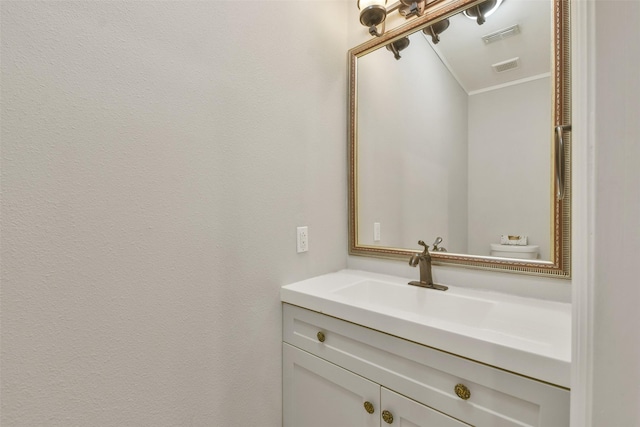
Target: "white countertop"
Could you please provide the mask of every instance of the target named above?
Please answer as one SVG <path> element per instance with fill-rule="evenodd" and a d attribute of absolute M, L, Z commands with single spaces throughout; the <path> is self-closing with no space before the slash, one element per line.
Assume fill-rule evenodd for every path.
<path fill-rule="evenodd" d="M 344 270 L 317 277 L 281 287 L 281 301 L 345 320 L 506 370 L 568 388 L 570 384 L 571 342 L 571 306 L 568 304 L 450 286 L 445 292 L 408 285 L 405 278 L 353 270 Z"/>

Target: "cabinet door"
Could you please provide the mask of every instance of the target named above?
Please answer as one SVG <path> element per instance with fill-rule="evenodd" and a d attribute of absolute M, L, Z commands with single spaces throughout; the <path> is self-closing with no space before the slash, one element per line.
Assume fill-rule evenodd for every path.
<path fill-rule="evenodd" d="M 469 424 L 464 423 L 396 393 L 383 387 L 381 393 L 383 426 L 387 423 L 397 427 L 469 427 Z"/>
<path fill-rule="evenodd" d="M 283 342 L 283 427 L 380 427 L 380 386 L 333 364 Z M 365 402 L 372 404 L 373 412 L 369 413 L 365 408 Z"/>

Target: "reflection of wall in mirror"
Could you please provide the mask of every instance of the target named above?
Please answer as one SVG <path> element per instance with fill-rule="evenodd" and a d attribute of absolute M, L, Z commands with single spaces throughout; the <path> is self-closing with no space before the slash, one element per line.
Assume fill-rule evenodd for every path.
<path fill-rule="evenodd" d="M 358 244 L 416 249 L 418 239 L 432 242 L 438 235 L 444 238 L 444 246 L 451 251 L 465 251 L 467 244 L 467 95 L 443 65 L 421 34 L 411 35 L 411 45 L 401 53 L 403 59 L 396 61 L 391 53 L 383 48 L 358 59 Z M 381 241 L 373 242 L 373 225 L 376 221 L 381 224 Z"/>
<path fill-rule="evenodd" d="M 469 226 L 468 252 L 474 254 L 489 254 L 489 243 L 499 243 L 501 234 L 528 235 L 530 244 L 539 246 L 539 259 L 550 260 L 551 188 L 551 143 L 551 85 L 550 76 L 469 96 Z"/>
<path fill-rule="evenodd" d="M 401 53 L 402 59 L 398 61 L 384 48 L 358 58 L 358 244 L 416 249 L 417 239 L 431 240 L 438 236 L 445 238 L 443 245 L 451 252 L 490 255 L 490 243 L 498 243 L 501 234 L 520 234 L 529 236 L 530 244 L 540 245 L 540 259 L 550 259 L 550 124 L 551 114 L 549 77 L 469 95 L 461 88 L 419 32 L 411 36 L 411 45 Z M 376 221 L 381 224 L 381 241 L 373 241 L 373 225 Z"/>

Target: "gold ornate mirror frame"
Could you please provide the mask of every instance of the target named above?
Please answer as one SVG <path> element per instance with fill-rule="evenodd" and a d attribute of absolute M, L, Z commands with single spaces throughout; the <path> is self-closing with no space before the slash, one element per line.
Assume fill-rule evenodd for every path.
<path fill-rule="evenodd" d="M 431 252 L 434 264 L 447 265 L 565 278 L 570 278 L 571 246 L 571 135 L 570 130 L 571 114 L 570 53 L 569 0 L 553 0 L 553 7 L 553 50 L 552 66 L 553 80 L 553 126 L 552 154 L 554 159 L 552 197 L 551 260 L 521 260 L 442 252 Z M 349 127 L 348 131 L 349 157 L 349 254 L 353 255 L 405 260 L 418 251 L 390 247 L 358 245 L 358 170 L 357 145 L 358 140 L 357 121 L 357 59 L 362 56 L 398 39 L 464 10 L 480 2 L 476 0 L 436 0 L 428 4 L 424 15 L 386 33 L 380 37 L 372 39 L 348 51 L 349 63 Z M 416 240 L 424 236 L 416 236 Z"/>

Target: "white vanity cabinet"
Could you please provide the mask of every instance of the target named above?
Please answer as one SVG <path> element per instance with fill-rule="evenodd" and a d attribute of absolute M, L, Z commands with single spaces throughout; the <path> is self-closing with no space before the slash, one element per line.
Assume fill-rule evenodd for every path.
<path fill-rule="evenodd" d="M 508 372 L 397 337 L 319 313 L 285 303 L 283 307 L 283 426 L 288 427 L 330 427 L 385 426 L 389 421 L 396 426 L 462 427 L 470 425 L 480 427 L 564 427 L 569 425 L 569 393 L 567 389 Z"/>
<path fill-rule="evenodd" d="M 437 427 L 464 427 L 468 425 L 438 412 L 344 369 L 288 344 L 283 343 L 284 413 L 284 427 L 375 427 L 379 427 L 385 423 L 400 426 Z"/>

